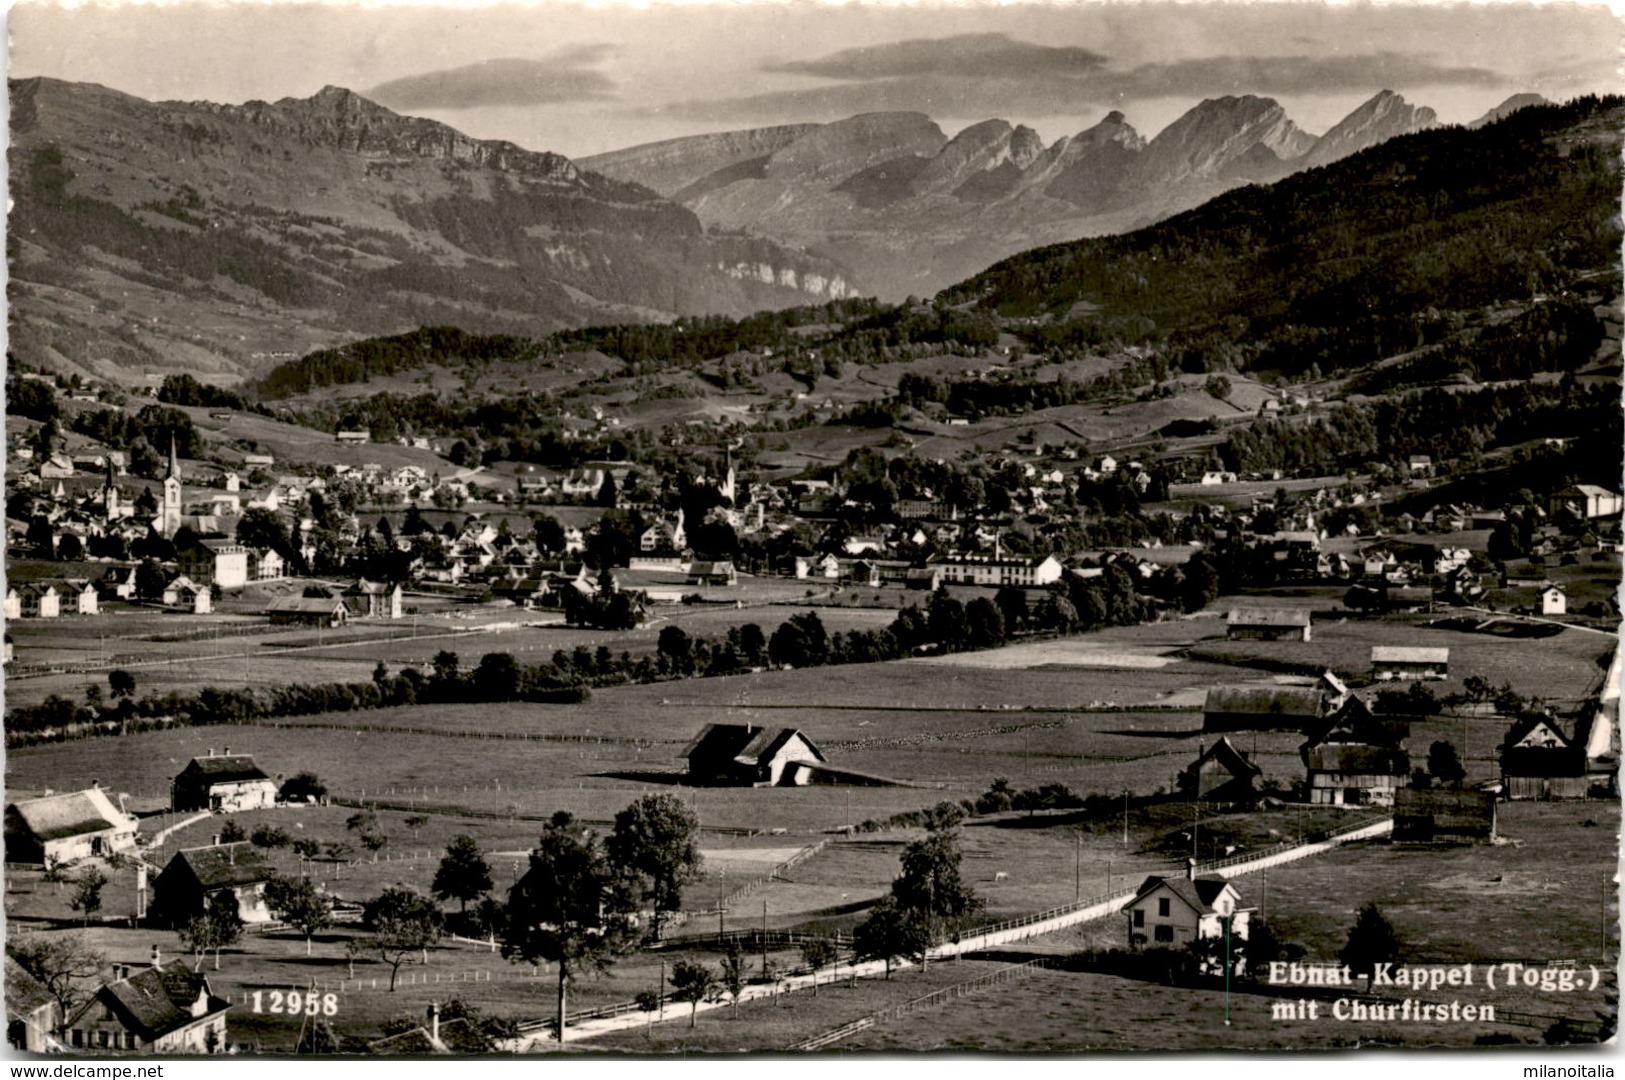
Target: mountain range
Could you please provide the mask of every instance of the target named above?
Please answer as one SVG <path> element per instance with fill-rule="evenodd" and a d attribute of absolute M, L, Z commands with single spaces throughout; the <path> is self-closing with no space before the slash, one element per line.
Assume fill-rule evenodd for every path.
<path fill-rule="evenodd" d="M 1384 89 L 1317 138 L 1296 125 L 1274 99 L 1249 95 L 1203 100 L 1148 141 L 1116 110 L 1092 127 L 1046 146 L 1032 129 L 991 118 L 949 137 L 929 118 L 919 113 L 874 113 L 822 125 L 793 125 L 680 138 L 582 158 L 581 165 L 614 178 L 644 184 L 694 211 L 707 226 L 749 231 L 815 250 L 860 270 L 864 286 L 886 299 L 931 294 L 1015 252 L 1064 240 L 1121 232 L 1165 218 L 1245 183 L 1276 181 L 1303 169 L 1327 165 L 1387 140 L 1437 126 L 1437 114 Z M 1545 99 L 1519 94 L 1480 120 L 1481 124 Z"/>
<path fill-rule="evenodd" d="M 1018 251 L 1156 222 L 1243 183 L 1277 180 L 1437 123 L 1433 112 L 1384 91 L 1318 139 L 1296 126 L 1277 102 L 1253 95 L 1205 100 L 1148 141 L 1115 111 L 1089 129 L 1046 146 L 1032 129 L 991 118 L 949 137 L 923 113 L 870 113 L 827 124 L 799 124 L 674 139 L 574 161 L 503 142 L 473 139 L 440 122 L 400 115 L 339 87 L 271 103 L 150 102 L 91 84 L 35 79 L 12 81 L 10 356 L 30 365 L 124 381 L 180 370 L 223 383 L 256 376 L 292 355 L 427 324 L 536 337 L 563 327 L 665 320 L 680 314 L 734 315 L 862 295 L 932 294 Z M 1484 120 L 1532 103 L 1521 95 Z"/>
<path fill-rule="evenodd" d="M 595 323 L 661 320 L 685 313 L 742 314 L 844 297 L 853 291 L 836 262 L 764 239 L 709 229 L 689 210 L 640 185 L 585 171 L 563 156 L 468 137 L 441 123 L 396 114 L 344 89 L 329 87 L 309 98 L 232 105 L 147 101 L 93 85 L 34 79 L 12 82 L 10 353 L 25 363 L 120 380 L 178 370 L 229 381 L 259 373 L 286 357 L 372 334 L 446 323 L 477 331 L 533 334 Z"/>

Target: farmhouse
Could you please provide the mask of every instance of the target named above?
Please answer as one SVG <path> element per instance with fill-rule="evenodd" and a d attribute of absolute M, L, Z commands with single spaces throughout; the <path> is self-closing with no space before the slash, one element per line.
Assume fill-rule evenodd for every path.
<path fill-rule="evenodd" d="M 690 780 L 698 784 L 736 786 L 775 786 L 783 782 L 808 783 L 807 771 L 803 769 L 786 770 L 793 763 L 825 763 L 825 756 L 805 735 L 792 728 L 771 729 L 752 725 L 708 724 L 685 752 Z"/>
<path fill-rule="evenodd" d="M 274 603 L 266 612 L 272 625 L 324 625 L 335 627 L 346 624 L 350 615 L 349 609 L 342 599 L 335 597 L 301 597 L 287 597 Z"/>
<path fill-rule="evenodd" d="M 1566 614 L 1566 593 L 1562 587 L 1554 583 L 1549 583 L 1538 592 L 1541 614 L 1548 616 L 1558 616 Z"/>
<path fill-rule="evenodd" d="M 194 758 L 172 782 L 172 808 L 177 811 L 198 810 L 227 813 L 274 807 L 277 794 L 277 783 L 259 768 L 251 755 L 232 755 L 228 747 L 222 755 L 216 756 L 211 748 L 207 757 Z"/>
<path fill-rule="evenodd" d="M 1324 705 L 1322 692 L 1319 688 L 1272 687 L 1214 687 L 1208 691 L 1204 707 L 1203 731 L 1214 732 L 1264 729 L 1305 730 L 1321 718 Z"/>
<path fill-rule="evenodd" d="M 70 613 L 82 615 L 99 615 L 99 598 L 95 587 L 84 579 L 62 579 L 51 583 L 59 595 L 59 607 L 66 606 Z"/>
<path fill-rule="evenodd" d="M 1247 940 L 1252 909 L 1239 907 L 1239 893 L 1232 883 L 1216 876 L 1194 877 L 1194 863 L 1187 876 L 1153 876 L 1146 878 L 1133 899 L 1121 909 L 1129 914 L 1129 946 L 1136 948 L 1145 946 L 1178 947 L 1203 939 L 1223 939 L 1228 921 L 1231 938 Z"/>
<path fill-rule="evenodd" d="M 58 1025 L 59 1012 L 56 1000 L 42 983 L 26 971 L 9 954 L 5 956 L 4 992 L 7 1014 L 7 1043 L 14 1050 L 29 1053 L 45 1053 L 56 1045 L 52 1035 Z"/>
<path fill-rule="evenodd" d="M 686 581 L 687 585 L 704 586 L 729 586 L 737 584 L 737 574 L 733 561 L 710 561 L 696 560 L 691 563 L 687 572 Z"/>
<path fill-rule="evenodd" d="M 11 803 L 5 809 L 4 837 L 6 862 L 42 866 L 129 850 L 135 846 L 137 819 L 116 808 L 101 789 L 94 786 L 82 791 L 50 795 Z"/>
<path fill-rule="evenodd" d="M 363 577 L 343 592 L 345 597 L 350 598 L 355 617 L 400 619 L 403 613 L 403 591 L 401 585 L 370 581 Z"/>
<path fill-rule="evenodd" d="M 1549 714 L 1528 714 L 1513 723 L 1500 748 L 1503 791 L 1508 800 L 1584 798 L 1608 794 L 1614 784 L 1610 757 L 1611 717 L 1601 704 L 1592 701 L 1574 720 L 1571 728 Z"/>
<path fill-rule="evenodd" d="M 952 554 L 932 559 L 930 565 L 941 569 L 943 582 L 982 585 L 1040 586 L 1059 580 L 1063 567 L 1053 556 L 1035 557 L 1010 557 L 969 554 Z"/>
<path fill-rule="evenodd" d="M 1250 762 L 1245 754 L 1234 746 L 1227 737 L 1222 737 L 1210 748 L 1200 751 L 1198 757 L 1179 777 L 1180 792 L 1205 802 L 1250 803 L 1256 798 L 1256 782 L 1263 770 Z"/>
<path fill-rule="evenodd" d="M 1375 680 L 1423 680 L 1444 679 L 1448 677 L 1449 659 L 1449 648 L 1436 647 L 1372 646 L 1371 651 L 1372 673 Z"/>
<path fill-rule="evenodd" d="M 1495 792 L 1475 789 L 1414 788 L 1406 787 L 1396 791 L 1392 840 L 1396 842 L 1423 843 L 1452 842 L 1495 842 L 1497 827 L 1497 796 Z"/>
<path fill-rule="evenodd" d="M 1230 609 L 1227 619 L 1227 638 L 1231 640 L 1286 640 L 1311 641 L 1311 612 L 1305 608 L 1238 608 Z"/>
<path fill-rule="evenodd" d="M 165 606 L 174 607 L 197 614 L 209 614 L 212 610 L 212 590 L 196 583 L 186 576 L 179 576 L 165 586 L 161 599 Z"/>
<path fill-rule="evenodd" d="M 127 966 L 115 965 L 114 980 L 105 984 L 65 1022 L 68 1047 L 76 1051 L 102 1050 L 167 1055 L 224 1053 L 226 1046 L 225 1014 L 230 1003 L 212 993 L 207 977 L 181 965 L 165 968 L 155 960 L 154 965 L 132 974 Z"/>
<path fill-rule="evenodd" d="M 1350 697 L 1299 749 L 1306 767 L 1310 803 L 1324 805 L 1394 805 L 1394 792 L 1409 783 L 1410 763 L 1404 745 L 1410 730 L 1405 721 L 1378 720 L 1360 698 Z"/>
<path fill-rule="evenodd" d="M 275 869 L 267 864 L 262 851 L 246 841 L 179 850 L 154 880 L 151 917 L 157 924 L 178 927 L 197 915 L 205 913 L 216 898 L 229 894 L 236 901 L 238 913 L 245 923 L 266 923 L 271 917 L 263 898 L 264 885 L 275 876 Z"/>
<path fill-rule="evenodd" d="M 26 618 L 60 618 L 60 595 L 54 586 L 47 583 L 30 583 L 8 589 L 5 604 L 5 611 L 7 619 Z"/>

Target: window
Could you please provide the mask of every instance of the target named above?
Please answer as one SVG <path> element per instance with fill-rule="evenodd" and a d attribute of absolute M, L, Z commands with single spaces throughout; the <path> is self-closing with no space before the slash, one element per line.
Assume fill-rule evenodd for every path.
<path fill-rule="evenodd" d="M 1143 927 L 1145 924 L 1145 912 L 1143 908 L 1136 908 L 1133 912 L 1133 925 L 1136 927 Z"/>
<path fill-rule="evenodd" d="M 72 1045 L 77 1048 L 82 1048 L 84 1045 L 84 1033 L 82 1029 L 72 1029 Z"/>
<path fill-rule="evenodd" d="M 1158 913 L 1159 917 L 1168 917 L 1171 913 L 1171 903 L 1169 898 L 1164 897 L 1158 899 Z"/>
<path fill-rule="evenodd" d="M 110 1045 L 110 1033 L 104 1030 L 96 1031 L 96 1045 L 104 1049 Z"/>
<path fill-rule="evenodd" d="M 1168 924 L 1162 924 L 1155 927 L 1154 932 L 1154 937 L 1157 942 L 1170 943 L 1174 941 L 1174 928 Z"/>

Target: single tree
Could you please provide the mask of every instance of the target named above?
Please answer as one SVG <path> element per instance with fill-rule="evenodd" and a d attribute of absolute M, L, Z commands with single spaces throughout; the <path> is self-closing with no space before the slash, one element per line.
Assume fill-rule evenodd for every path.
<path fill-rule="evenodd" d="M 206 910 L 190 919 L 178 932 L 181 941 L 194 955 L 194 971 L 200 971 L 205 956 L 211 949 L 215 955 L 214 967 L 218 970 L 220 965 L 220 951 L 240 939 L 244 927 L 235 895 L 228 890 L 216 894 L 210 901 Z"/>
<path fill-rule="evenodd" d="M 738 939 L 734 938 L 727 942 L 723 958 L 720 963 L 720 985 L 730 995 L 732 1008 L 736 1016 L 738 1004 L 747 983 L 746 962 L 743 950 Z"/>
<path fill-rule="evenodd" d="M 251 843 L 258 847 L 272 849 L 288 847 L 292 842 L 291 834 L 279 827 L 266 823 L 258 826 L 254 829 L 249 838 Z"/>
<path fill-rule="evenodd" d="M 549 822 L 530 855 L 528 872 L 510 890 L 502 953 L 512 961 L 534 964 L 544 961 L 557 964 L 557 1037 L 562 1045 L 566 1034 L 567 989 L 570 978 L 585 970 L 606 970 L 636 938 L 632 914 L 636 902 L 622 876 L 610 861 L 598 836 L 561 811 Z"/>
<path fill-rule="evenodd" d="M 247 839 L 246 831 L 238 821 L 228 820 L 221 826 L 219 834 L 219 842 L 223 844 L 237 843 Z"/>
<path fill-rule="evenodd" d="M 672 970 L 670 980 L 674 1000 L 691 1003 L 691 1028 L 697 1027 L 697 1006 L 701 1001 L 706 1000 L 715 992 L 716 976 L 708 966 L 688 961 L 677 961 Z"/>
<path fill-rule="evenodd" d="M 363 809 L 349 816 L 346 820 L 346 829 L 359 834 L 365 834 L 377 831 L 378 821 L 376 813 L 369 809 Z"/>
<path fill-rule="evenodd" d="M 660 1009 L 661 997 L 657 991 L 649 990 L 643 990 L 634 995 L 634 1003 L 646 1016 L 646 1035 L 652 1031 L 652 1023 L 656 1012 Z"/>
<path fill-rule="evenodd" d="M 1369 981 L 1378 965 L 1395 961 L 1399 957 L 1400 943 L 1396 930 L 1375 903 L 1368 902 L 1359 908 L 1355 924 L 1350 930 L 1347 941 L 1339 954 L 1340 961 L 1349 968 L 1352 974 L 1366 976 Z"/>
<path fill-rule="evenodd" d="M 69 899 L 69 906 L 73 911 L 83 911 L 87 927 L 90 920 L 102 907 L 104 887 L 109 883 L 109 878 L 98 869 L 91 867 L 72 879 L 74 890 Z"/>
<path fill-rule="evenodd" d="M 311 955 L 313 934 L 333 925 L 332 901 L 317 889 L 308 877 L 279 876 L 271 879 L 265 886 L 264 897 L 267 908 L 281 920 L 304 934 L 307 956 Z"/>
<path fill-rule="evenodd" d="M 134 693 L 137 685 L 135 677 L 129 672 L 123 669 L 114 669 L 108 673 L 108 683 L 111 694 L 114 699 L 122 699 L 131 697 Z"/>
<path fill-rule="evenodd" d="M 99 975 L 107 963 L 106 957 L 89 945 L 80 933 L 45 934 L 14 934 L 7 942 L 6 953 L 25 971 L 39 981 L 58 1006 L 58 1017 L 68 1017 L 99 983 Z"/>
<path fill-rule="evenodd" d="M 321 842 L 311 838 L 297 838 L 291 844 L 292 849 L 300 858 L 309 860 L 314 859 L 320 854 L 322 847 Z"/>
<path fill-rule="evenodd" d="M 1427 773 L 1439 784 L 1456 787 L 1465 779 L 1466 771 L 1459 758 L 1455 747 L 1448 741 L 1441 740 L 1431 743 L 1427 761 Z"/>
<path fill-rule="evenodd" d="M 427 824 L 429 819 L 427 815 L 419 814 L 407 815 L 403 820 L 403 824 L 412 832 L 414 841 L 418 839 L 419 831 L 423 826 Z"/>
<path fill-rule="evenodd" d="M 923 955 L 931 944 L 931 932 L 926 922 L 915 913 L 904 909 L 893 896 L 886 896 L 873 906 L 868 917 L 853 930 L 853 948 L 855 960 L 881 960 L 885 961 L 886 977 L 890 978 L 893 961 L 900 957 Z"/>
<path fill-rule="evenodd" d="M 390 991 L 395 991 L 400 966 L 414 953 L 426 954 L 427 948 L 440 940 L 444 918 L 433 900 L 404 885 L 395 885 L 364 905 L 362 926 L 371 933 L 369 944 L 383 962 L 391 966 Z"/>
<path fill-rule="evenodd" d="M 607 854 L 617 867 L 638 877 L 643 882 L 642 897 L 652 904 L 654 937 L 659 938 L 666 915 L 680 910 L 684 888 L 699 877 L 703 861 L 698 846 L 699 822 L 693 810 L 677 797 L 669 794 L 656 794 L 641 798 L 616 815 L 613 831 L 607 841 Z"/>
<path fill-rule="evenodd" d="M 829 938 L 815 937 L 803 941 L 801 945 L 801 957 L 813 976 L 814 997 L 817 997 L 818 987 L 817 974 L 820 969 L 835 962 L 838 955 L 836 946 Z"/>
<path fill-rule="evenodd" d="M 468 902 L 479 899 L 493 888 L 491 869 L 477 840 L 471 835 L 464 834 L 454 837 L 448 846 L 433 878 L 432 894 L 441 900 L 458 899 L 461 912 L 466 913 Z"/>
<path fill-rule="evenodd" d="M 320 802 L 327 794 L 327 787 L 315 773 L 303 771 L 296 774 L 283 783 L 278 796 L 284 801 L 311 801 Z"/>
<path fill-rule="evenodd" d="M 962 876 L 957 832 L 951 828 L 931 832 L 926 838 L 907 845 L 901 860 L 901 875 L 893 881 L 891 895 L 912 925 L 912 931 L 925 934 L 926 948 L 911 950 L 924 961 L 930 947 L 961 930 L 983 907 L 983 902 Z"/>

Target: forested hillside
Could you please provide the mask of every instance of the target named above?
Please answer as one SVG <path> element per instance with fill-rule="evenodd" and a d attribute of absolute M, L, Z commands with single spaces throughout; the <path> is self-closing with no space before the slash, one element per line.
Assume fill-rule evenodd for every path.
<path fill-rule="evenodd" d="M 1588 271 L 1607 270 L 1618 258 L 1619 135 L 1625 99 L 1586 97 L 1560 106 L 1531 107 L 1482 129 L 1442 128 L 1395 139 L 1325 168 L 1310 170 L 1274 185 L 1240 188 L 1156 226 L 1121 236 L 1051 246 L 1011 258 L 941 295 L 950 304 L 972 303 L 1005 316 L 1034 318 L 1028 332 L 1034 343 L 1052 347 L 1087 346 L 1106 339 L 1161 342 L 1187 371 L 1216 367 L 1294 374 L 1356 367 L 1439 340 L 1452 329 L 1443 312 L 1536 297 Z"/>

